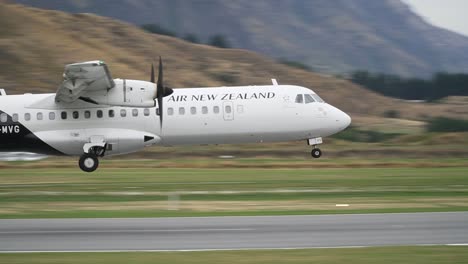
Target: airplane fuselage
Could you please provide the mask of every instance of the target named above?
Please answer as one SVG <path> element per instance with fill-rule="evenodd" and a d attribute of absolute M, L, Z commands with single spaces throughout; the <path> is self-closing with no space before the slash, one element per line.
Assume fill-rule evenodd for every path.
<path fill-rule="evenodd" d="M 174 93 L 164 98 L 164 123 L 161 127 L 158 106 L 142 108 L 98 105 L 80 100 L 72 103 L 62 104 L 54 101 L 55 94 L 32 94 L 0 96 L 0 151 L 22 151 L 56 155 L 78 156 L 83 154 L 84 144 L 102 141 L 106 143 L 106 156 L 128 153 L 140 150 L 147 146 L 156 145 L 217 144 L 292 141 L 325 137 L 336 133 L 346 128 L 351 122 L 350 117 L 338 109 L 324 102 L 319 97 L 309 100 L 316 93 L 304 87 L 285 85 L 257 86 L 202 88 L 186 88 L 174 89 Z"/>

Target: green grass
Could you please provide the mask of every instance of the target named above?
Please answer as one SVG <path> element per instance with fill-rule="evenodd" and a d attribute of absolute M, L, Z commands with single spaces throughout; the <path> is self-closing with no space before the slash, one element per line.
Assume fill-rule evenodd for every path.
<path fill-rule="evenodd" d="M 275 250 L 214 251 L 204 252 L 130 252 L 108 253 L 26 253 L 0 254 L 0 263 L 16 264 L 25 263 L 33 263 L 37 264 L 46 263 L 50 264 L 109 263 L 115 264 L 124 263 L 140 264 L 149 263 L 169 263 L 173 264 L 182 263 L 201 263 L 205 264 L 214 263 L 218 264 L 229 263 L 249 263 L 262 264 L 289 263 L 293 264 L 310 263 L 331 263 L 335 264 L 346 263 L 375 264 L 396 263 L 425 264 L 466 263 L 468 256 L 468 251 L 466 247 L 434 246 L 409 246 L 407 247 L 382 247 L 360 248 L 326 249 Z"/>
<path fill-rule="evenodd" d="M 314 215 L 353 214 L 371 214 L 394 213 L 412 213 L 447 212 L 464 212 L 468 211 L 468 206 L 462 206 L 458 207 L 430 208 L 400 208 L 352 210 L 308 210 L 298 211 L 294 210 L 282 211 L 271 211 L 267 210 L 251 211 L 215 211 L 203 212 L 162 210 L 158 211 L 144 211 L 134 210 L 124 211 L 120 210 L 116 211 L 109 210 L 93 211 L 32 211 L 19 214 L 5 214 L 0 217 L 2 219 L 28 219 L 45 218 L 49 219 L 56 218 L 143 218 L 166 217 L 206 217 L 229 216 L 275 216 L 298 215 Z"/>
<path fill-rule="evenodd" d="M 143 217 L 168 216 L 247 215 L 316 214 L 343 213 L 412 212 L 457 211 L 468 210 L 468 168 L 464 167 L 430 168 L 349 168 L 281 169 L 177 169 L 153 168 L 104 168 L 93 174 L 84 173 L 74 168 L 40 169 L 0 169 L 0 218 L 69 217 Z M 349 207 L 337 208 L 336 204 L 349 203 Z M 177 201 L 172 200 L 175 196 Z"/>

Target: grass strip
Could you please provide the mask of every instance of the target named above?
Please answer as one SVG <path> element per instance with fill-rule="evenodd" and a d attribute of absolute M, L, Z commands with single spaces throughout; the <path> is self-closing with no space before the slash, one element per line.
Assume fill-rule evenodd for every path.
<path fill-rule="evenodd" d="M 286 250 L 244 250 L 222 251 L 190 252 L 129 252 L 107 253 L 26 253 L 0 254 L 0 263 L 19 264 L 32 263 L 39 264 L 44 263 L 53 264 L 110 263 L 114 264 L 127 263 L 137 264 L 162 263 L 208 264 L 213 263 L 219 264 L 244 263 L 267 264 L 284 263 L 296 264 L 323 263 L 331 263 L 336 264 L 347 263 L 373 264 L 377 263 L 384 264 L 404 263 L 413 264 L 449 264 L 465 263 L 468 258 L 468 251 L 466 247 L 446 246 L 402 246 L 400 247 L 384 247 L 350 248 L 308 249 Z"/>

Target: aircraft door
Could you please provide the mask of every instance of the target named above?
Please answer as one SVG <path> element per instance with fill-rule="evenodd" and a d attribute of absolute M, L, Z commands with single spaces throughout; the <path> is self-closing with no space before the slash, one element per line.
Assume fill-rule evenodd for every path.
<path fill-rule="evenodd" d="M 234 118 L 234 107 L 233 102 L 229 101 L 225 101 L 224 103 L 223 101 L 223 116 L 225 121 L 232 121 Z"/>
<path fill-rule="evenodd" d="M 124 78 L 123 83 L 123 89 L 124 103 L 130 103 L 132 98 L 132 94 L 131 92 L 133 91 L 133 87 L 127 85 L 127 82 Z"/>

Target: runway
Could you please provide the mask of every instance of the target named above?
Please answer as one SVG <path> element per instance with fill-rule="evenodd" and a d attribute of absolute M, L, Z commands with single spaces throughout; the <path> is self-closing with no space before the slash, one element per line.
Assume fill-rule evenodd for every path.
<path fill-rule="evenodd" d="M 365 246 L 440 244 L 461 244 L 468 243 L 468 212 L 455 212 L 451 213 L 413 213 L 391 214 L 359 214 L 304 216 L 217 217 L 150 218 L 100 219 L 42 219 L 0 220 L 0 252 L 35 251 L 129 251 L 202 250 L 274 248 L 352 247 Z"/>

